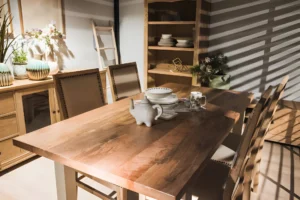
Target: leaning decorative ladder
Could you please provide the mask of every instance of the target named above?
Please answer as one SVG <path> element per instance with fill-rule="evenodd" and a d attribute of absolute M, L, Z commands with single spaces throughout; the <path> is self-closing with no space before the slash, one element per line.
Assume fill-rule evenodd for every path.
<path fill-rule="evenodd" d="M 92 25 L 94 38 L 97 52 L 98 56 L 99 66 L 100 66 L 100 70 L 105 70 L 107 67 L 103 61 L 102 63 L 102 53 L 106 50 L 112 49 L 114 51 L 115 65 L 119 64 L 119 61 L 117 49 L 115 37 L 114 30 L 113 26 L 105 27 L 100 26 L 96 26 L 95 22 L 93 21 L 92 20 Z M 112 40 L 112 47 L 104 47 L 106 46 L 100 47 L 100 45 L 99 38 L 97 34 L 99 32 L 110 32 Z"/>

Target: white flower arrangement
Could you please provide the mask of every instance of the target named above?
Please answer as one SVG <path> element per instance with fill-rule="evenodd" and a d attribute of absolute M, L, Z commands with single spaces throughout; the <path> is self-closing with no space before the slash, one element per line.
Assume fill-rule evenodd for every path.
<path fill-rule="evenodd" d="M 30 31 L 26 31 L 25 38 L 25 39 L 30 40 L 31 40 L 31 44 L 34 45 L 38 42 L 43 42 L 46 47 L 47 48 L 43 50 L 46 52 L 48 52 L 53 53 L 54 47 L 54 45 L 56 45 L 58 39 L 63 38 L 63 34 L 57 29 L 55 23 L 50 23 L 43 29 L 33 29 Z"/>

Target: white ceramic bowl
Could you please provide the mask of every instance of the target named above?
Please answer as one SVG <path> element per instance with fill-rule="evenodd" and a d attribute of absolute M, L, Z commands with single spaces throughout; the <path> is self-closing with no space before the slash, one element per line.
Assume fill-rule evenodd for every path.
<path fill-rule="evenodd" d="M 179 43 L 188 44 L 186 43 L 191 43 L 193 41 L 189 40 L 179 40 L 178 38 L 177 42 Z"/>
<path fill-rule="evenodd" d="M 172 37 L 172 34 L 162 34 L 162 38 L 164 39 L 168 39 Z"/>
<path fill-rule="evenodd" d="M 164 98 L 172 94 L 173 90 L 169 88 L 159 87 L 155 87 L 153 88 L 148 88 L 145 92 L 146 96 L 152 99 L 157 99 Z"/>

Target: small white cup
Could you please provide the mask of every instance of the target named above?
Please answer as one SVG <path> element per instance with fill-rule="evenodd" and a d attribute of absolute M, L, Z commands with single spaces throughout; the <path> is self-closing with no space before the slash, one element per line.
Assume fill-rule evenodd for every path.
<path fill-rule="evenodd" d="M 197 109 L 195 110 L 202 108 L 206 105 L 206 96 L 205 96 L 200 92 L 191 92 L 190 97 L 190 108 L 193 109 Z"/>

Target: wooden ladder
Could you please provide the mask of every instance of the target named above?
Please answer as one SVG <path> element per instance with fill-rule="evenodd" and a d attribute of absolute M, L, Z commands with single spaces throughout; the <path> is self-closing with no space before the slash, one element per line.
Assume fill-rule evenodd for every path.
<path fill-rule="evenodd" d="M 115 65 L 118 65 L 119 63 L 119 59 L 118 54 L 115 37 L 114 30 L 113 26 L 105 27 L 100 26 L 96 26 L 95 22 L 92 19 L 92 25 L 94 37 L 95 42 L 96 46 L 97 54 L 98 54 L 98 58 L 100 69 L 100 70 L 104 70 L 108 67 L 107 66 L 103 66 L 101 58 L 102 58 L 101 53 L 101 51 L 112 49 L 114 50 Z M 104 32 L 110 32 L 111 34 L 113 47 L 100 47 L 99 45 L 99 41 L 97 36 L 97 32 L 99 31 Z"/>

